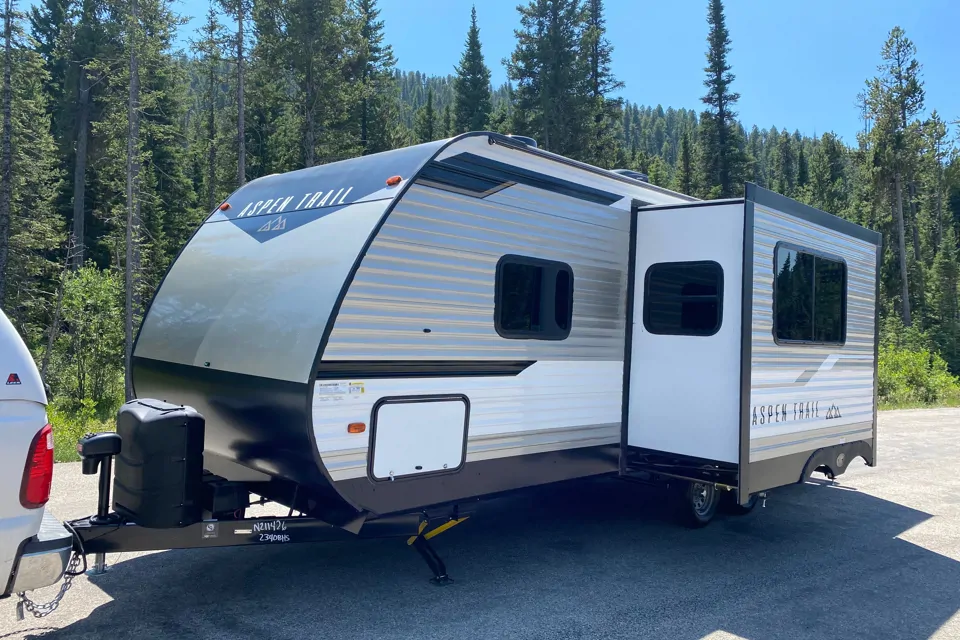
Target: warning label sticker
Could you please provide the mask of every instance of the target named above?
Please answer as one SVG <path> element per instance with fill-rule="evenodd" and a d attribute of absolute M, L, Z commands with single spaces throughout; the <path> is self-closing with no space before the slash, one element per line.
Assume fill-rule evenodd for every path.
<path fill-rule="evenodd" d="M 321 383 L 317 383 L 316 392 L 317 396 L 337 396 L 347 394 L 349 390 L 349 383 L 343 382 L 323 382 Z"/>
<path fill-rule="evenodd" d="M 319 401 L 341 401 L 349 399 L 359 399 L 365 392 L 364 382 L 349 382 L 341 381 L 339 382 L 318 382 L 315 391 L 315 399 Z"/>

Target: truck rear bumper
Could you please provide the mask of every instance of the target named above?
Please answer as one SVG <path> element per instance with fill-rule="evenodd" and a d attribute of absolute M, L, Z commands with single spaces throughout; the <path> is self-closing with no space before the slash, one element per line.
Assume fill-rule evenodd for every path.
<path fill-rule="evenodd" d="M 53 516 L 47 511 L 43 518 L 38 534 L 25 542 L 4 595 L 37 589 L 54 584 L 60 580 L 68 566 L 73 546 L 73 535 Z"/>

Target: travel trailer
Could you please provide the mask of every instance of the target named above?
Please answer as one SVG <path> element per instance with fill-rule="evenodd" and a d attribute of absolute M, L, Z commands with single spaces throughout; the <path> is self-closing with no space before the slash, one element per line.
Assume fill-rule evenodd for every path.
<path fill-rule="evenodd" d="M 99 515 L 71 523 L 84 552 L 292 542 L 339 534 L 408 536 L 442 581 L 446 571 L 425 540 L 459 522 L 479 498 L 572 479 L 611 475 L 671 486 L 687 524 L 706 525 L 719 505 L 746 512 L 772 488 L 802 482 L 816 471 L 839 476 L 856 457 L 875 465 L 878 265 L 881 239 L 877 233 L 748 183 L 742 198 L 706 202 L 538 149 L 527 141 L 491 133 L 468 133 L 455 138 L 263 178 L 241 187 L 209 215 L 173 263 L 146 312 L 133 353 L 132 378 L 138 399 L 121 409 L 117 434 L 99 435 L 80 442 L 86 472 L 102 474 Z M 298 515 L 276 520 L 244 519 L 251 494 L 282 504 Z M 110 460 L 115 457 L 114 503 L 109 503 Z"/>

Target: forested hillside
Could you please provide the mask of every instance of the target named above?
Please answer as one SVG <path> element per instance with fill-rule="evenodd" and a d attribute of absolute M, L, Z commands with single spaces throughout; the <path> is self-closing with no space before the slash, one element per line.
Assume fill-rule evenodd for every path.
<path fill-rule="evenodd" d="M 958 314 L 960 171 L 954 114 L 940 114 L 925 102 L 920 55 L 903 30 L 893 25 L 886 42 L 877 42 L 878 71 L 859 88 L 864 129 L 858 140 L 842 141 L 829 132 L 813 138 L 791 129 L 789 122 L 765 129 L 737 121 L 735 77 L 726 57 L 737 34 L 727 32 L 721 0 L 704 0 L 709 32 L 705 67 L 687 70 L 705 82 L 702 104 L 645 107 L 613 96 L 631 94 L 610 71 L 614 50 L 606 35 L 602 0 L 536 0 L 518 7 L 515 50 L 506 62 L 509 84 L 491 88 L 489 66 L 500 61 L 484 59 L 477 13 L 463 16 L 464 50 L 447 78 L 399 69 L 375 0 L 216 0 L 185 50 L 176 43 L 183 20 L 167 0 L 43 0 L 28 10 L 5 0 L 0 188 L 0 296 L 5 311 L 28 341 L 64 415 L 109 416 L 124 396 L 124 359 L 144 308 L 173 257 L 203 218 L 241 183 L 263 176 L 481 129 L 532 136 L 543 148 L 604 167 L 648 172 L 651 182 L 701 197 L 736 196 L 750 180 L 882 232 L 885 239 L 882 286 L 884 398 L 897 402 L 941 402 L 953 386 L 945 365 L 960 373 L 960 318 Z"/>

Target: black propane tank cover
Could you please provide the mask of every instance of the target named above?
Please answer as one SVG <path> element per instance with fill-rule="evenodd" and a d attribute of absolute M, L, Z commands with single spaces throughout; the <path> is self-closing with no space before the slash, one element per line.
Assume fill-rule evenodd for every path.
<path fill-rule="evenodd" d="M 135 399 L 124 404 L 119 410 L 117 418 L 117 433 L 122 437 L 123 449 L 116 459 L 114 478 L 114 510 L 141 526 L 151 528 L 172 528 L 188 526 L 202 519 L 202 476 L 205 420 L 194 408 L 151 399 Z"/>

